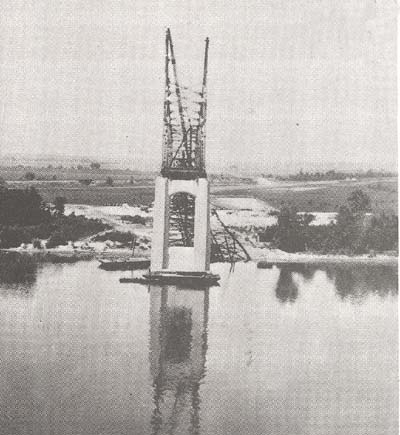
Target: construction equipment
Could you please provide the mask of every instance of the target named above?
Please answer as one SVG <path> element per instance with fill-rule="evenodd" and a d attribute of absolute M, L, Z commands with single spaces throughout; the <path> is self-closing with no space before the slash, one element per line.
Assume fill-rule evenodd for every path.
<path fill-rule="evenodd" d="M 252 260 L 249 254 L 234 232 L 225 225 L 218 214 L 217 209 L 212 209 L 211 214 L 212 218 L 211 223 L 211 236 L 212 240 L 211 247 L 211 262 L 228 262 L 232 264 L 238 262 Z"/>

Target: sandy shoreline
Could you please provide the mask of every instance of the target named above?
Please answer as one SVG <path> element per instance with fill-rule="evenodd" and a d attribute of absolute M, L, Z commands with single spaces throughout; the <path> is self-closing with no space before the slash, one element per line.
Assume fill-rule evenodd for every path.
<path fill-rule="evenodd" d="M 251 262 L 257 263 L 259 268 L 268 267 L 273 265 L 288 264 L 311 264 L 315 265 L 322 264 L 356 264 L 387 265 L 398 266 L 398 257 L 393 255 L 377 255 L 373 257 L 369 257 L 365 255 L 356 256 L 338 255 L 306 254 L 300 253 L 287 253 L 283 251 L 263 249 L 263 252 L 259 252 L 255 255 L 251 255 Z M 106 257 L 110 258 L 115 257 L 127 257 L 131 256 L 131 250 L 122 248 L 118 249 L 111 249 L 105 252 L 77 250 L 50 249 L 46 250 L 30 249 L 23 250 L 15 249 L 1 249 L 0 252 L 17 252 L 23 255 L 30 255 L 39 257 L 45 260 L 48 256 L 50 262 L 53 257 L 66 258 L 76 258 L 77 261 L 81 260 L 96 259 L 100 257 Z"/>
<path fill-rule="evenodd" d="M 272 256 L 256 260 L 260 268 L 270 265 L 291 264 L 311 264 L 315 265 L 322 264 L 363 264 L 380 265 L 378 264 L 397 266 L 398 264 L 398 257 L 394 256 L 379 256 L 373 257 L 355 256 L 333 255 L 303 255 L 299 254 L 296 256 L 285 258 Z"/>
<path fill-rule="evenodd" d="M 372 264 L 377 264 L 398 265 L 398 256 L 394 255 L 377 253 L 375 256 L 361 255 L 326 254 L 308 253 L 310 252 L 298 253 L 289 253 L 278 249 L 260 248 L 249 249 L 250 257 L 259 264 L 274 265 L 292 263 L 324 264 L 329 263 L 344 263 L 349 264 L 353 263 Z"/>

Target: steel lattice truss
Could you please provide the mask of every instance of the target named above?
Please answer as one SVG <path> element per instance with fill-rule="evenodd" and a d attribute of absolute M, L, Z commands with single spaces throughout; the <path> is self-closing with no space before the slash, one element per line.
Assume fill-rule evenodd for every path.
<path fill-rule="evenodd" d="M 236 262 L 251 260 L 250 256 L 236 235 L 230 228 L 225 225 L 219 216 L 217 210 L 213 208 L 212 212 L 211 229 L 211 236 L 212 240 L 211 247 L 211 262 L 228 262 L 232 264 Z"/>
<path fill-rule="evenodd" d="M 233 230 L 226 226 L 220 218 L 216 209 L 213 209 L 211 215 L 211 262 L 227 262 L 232 263 L 250 260 L 250 256 Z M 184 246 L 189 247 L 193 246 L 194 230 L 194 214 L 195 200 L 193 196 L 184 193 L 177 194 L 172 197 L 170 208 L 170 235 L 169 240 L 170 246 Z"/>
<path fill-rule="evenodd" d="M 207 37 L 205 44 L 204 66 L 202 87 L 200 91 L 195 91 L 179 85 L 176 61 L 170 30 L 168 29 L 166 34 L 165 78 L 164 119 L 162 175 L 171 177 L 178 172 L 180 179 L 184 173 L 187 178 L 205 176 L 205 132 L 207 101 L 206 91 L 207 81 L 208 48 L 209 42 Z"/>
<path fill-rule="evenodd" d="M 195 200 L 194 196 L 181 192 L 172 196 L 170 203 L 170 215 L 169 246 L 176 246 L 193 247 L 194 243 L 194 218 Z"/>

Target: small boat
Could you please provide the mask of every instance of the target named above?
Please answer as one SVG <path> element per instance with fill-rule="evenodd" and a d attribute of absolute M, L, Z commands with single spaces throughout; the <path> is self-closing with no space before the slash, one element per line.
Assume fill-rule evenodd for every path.
<path fill-rule="evenodd" d="M 142 277 L 144 276 L 134 276 L 130 277 L 123 277 L 119 279 L 119 282 L 122 283 L 135 283 L 144 284 L 148 284 L 148 280 L 144 278 Z"/>
<path fill-rule="evenodd" d="M 108 258 L 99 259 L 100 263 L 101 263 L 99 267 L 105 270 L 141 270 L 148 269 L 150 265 L 150 259 L 141 257 L 131 257 L 127 258 L 114 258 L 106 259 Z"/>
<path fill-rule="evenodd" d="M 153 284 L 167 285 L 169 284 L 183 286 L 191 288 L 200 288 L 204 286 L 212 286 L 219 285 L 218 282 L 220 278 L 219 275 L 206 272 L 197 272 L 175 271 L 162 271 L 158 272 L 149 272 L 142 275 L 123 278 L 120 278 L 120 283 L 130 283 Z"/>
<path fill-rule="evenodd" d="M 275 262 L 271 262 L 266 260 L 262 260 L 257 263 L 257 268 L 262 269 L 272 269 L 275 264 L 276 264 Z"/>
<path fill-rule="evenodd" d="M 135 257 L 134 253 L 136 245 L 136 239 L 137 238 L 133 237 L 132 242 L 132 251 L 130 257 L 112 258 L 99 258 L 99 262 L 101 263 L 99 267 L 105 270 L 111 271 L 112 270 L 142 270 L 150 268 L 150 259 L 142 257 Z"/>

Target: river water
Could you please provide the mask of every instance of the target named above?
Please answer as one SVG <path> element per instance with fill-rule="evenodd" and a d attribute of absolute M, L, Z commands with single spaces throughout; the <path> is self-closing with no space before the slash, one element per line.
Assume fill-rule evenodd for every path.
<path fill-rule="evenodd" d="M 126 434 L 283 435 L 380 435 L 397 433 L 397 272 L 395 268 L 382 266 L 327 266 L 317 267 L 293 265 L 259 270 L 252 264 L 237 264 L 232 273 L 227 265 L 214 265 L 213 271 L 221 274 L 221 287 L 197 290 L 118 283 L 124 272 L 108 272 L 98 269 L 95 261 L 72 264 L 50 264 L 40 266 L 35 275 L 20 283 L 0 283 L 0 432 L 9 435 L 122 435 Z"/>

